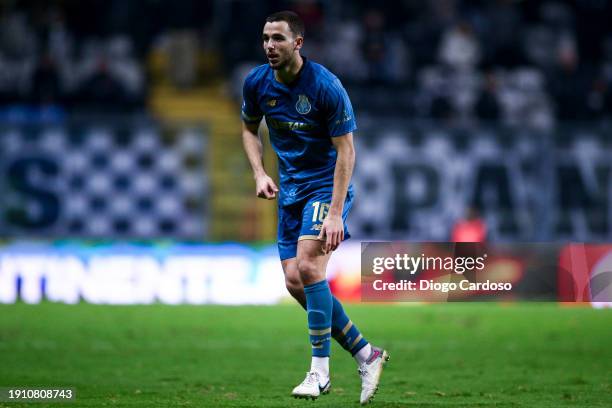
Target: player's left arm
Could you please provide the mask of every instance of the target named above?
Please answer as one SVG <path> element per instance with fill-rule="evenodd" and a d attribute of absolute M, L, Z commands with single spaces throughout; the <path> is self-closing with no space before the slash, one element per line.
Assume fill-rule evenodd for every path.
<path fill-rule="evenodd" d="M 336 166 L 335 166 L 332 198 L 327 216 L 323 223 L 319 239 L 325 239 L 324 248 L 326 252 L 332 251 L 336 249 L 344 239 L 344 228 L 342 216 L 344 203 L 347 194 L 355 163 L 355 151 L 353 141 L 353 135 L 351 131 L 349 133 L 331 138 L 333 145 L 337 152 Z"/>

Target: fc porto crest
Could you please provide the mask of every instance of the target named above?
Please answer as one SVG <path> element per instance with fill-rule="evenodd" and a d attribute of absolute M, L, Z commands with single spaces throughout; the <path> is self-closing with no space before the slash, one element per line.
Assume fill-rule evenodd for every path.
<path fill-rule="evenodd" d="M 301 93 L 298 97 L 295 108 L 298 113 L 304 115 L 309 113 L 311 109 L 311 104 L 307 96 Z"/>

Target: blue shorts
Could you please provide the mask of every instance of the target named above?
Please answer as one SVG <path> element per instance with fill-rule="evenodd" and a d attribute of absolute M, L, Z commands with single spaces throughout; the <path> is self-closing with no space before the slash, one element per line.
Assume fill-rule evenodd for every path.
<path fill-rule="evenodd" d="M 308 239 L 317 239 L 321 229 L 323 221 L 327 215 L 332 196 L 331 192 L 316 192 L 303 201 L 287 206 L 278 208 L 278 246 L 280 259 L 283 260 L 296 257 L 297 251 L 297 244 L 299 240 Z M 343 209 L 342 217 L 344 225 L 344 240 L 351 238 L 346 225 L 346 220 L 353 203 L 353 192 L 349 190 L 346 197 Z"/>

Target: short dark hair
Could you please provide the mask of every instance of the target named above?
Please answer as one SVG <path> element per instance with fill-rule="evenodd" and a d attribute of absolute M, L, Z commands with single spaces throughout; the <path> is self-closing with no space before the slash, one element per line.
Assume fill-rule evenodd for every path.
<path fill-rule="evenodd" d="M 304 37 L 305 28 L 302 20 L 296 12 L 290 11 L 280 11 L 272 14 L 267 17 L 265 21 L 268 22 L 276 22 L 283 21 L 287 23 L 290 30 L 294 35 Z"/>

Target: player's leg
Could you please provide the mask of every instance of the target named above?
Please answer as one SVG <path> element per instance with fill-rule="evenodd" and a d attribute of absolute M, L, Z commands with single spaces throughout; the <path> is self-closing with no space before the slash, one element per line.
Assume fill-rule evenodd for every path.
<path fill-rule="evenodd" d="M 286 288 L 293 298 L 306 310 L 307 308 L 303 285 L 298 268 L 297 257 L 297 248 L 299 236 L 313 239 L 317 236 L 309 236 L 312 232 L 318 233 L 319 218 L 326 216 L 324 210 L 328 204 L 325 200 L 330 198 L 328 194 L 311 199 L 304 207 L 296 205 L 285 207 L 279 207 L 278 244 L 285 280 Z M 346 314 L 340 302 L 332 294 L 332 337 L 361 364 L 369 356 L 368 343 Z M 344 208 L 344 217 L 345 221 L 352 204 L 352 195 L 348 195 Z M 345 230 L 345 238 L 349 237 L 348 230 Z"/>
<path fill-rule="evenodd" d="M 345 311 L 341 303 L 337 298 L 333 297 L 332 326 L 332 337 L 347 351 L 354 357 L 358 364 L 362 364 L 369 355 L 371 348 L 368 342 L 348 316 Z"/>
<path fill-rule="evenodd" d="M 367 341 L 346 314 L 342 305 L 338 299 L 332 296 L 333 307 L 332 310 L 332 337 L 346 350 L 355 358 L 358 364 L 362 364 L 370 356 L 371 348 Z M 331 192 L 322 192 L 312 196 L 310 200 L 304 206 L 299 237 L 300 241 L 316 240 L 328 211 L 331 200 Z M 352 192 L 348 192 L 343 208 L 344 236 L 345 240 L 350 238 L 350 234 L 346 225 L 346 221 L 351 208 L 352 208 L 353 196 Z M 292 270 L 287 270 L 285 274 L 287 286 L 292 285 L 292 291 L 296 293 L 294 297 L 300 301 L 301 297 L 298 288 L 294 285 L 296 280 L 296 273 Z M 292 284 L 287 280 L 291 277 Z M 325 268 L 322 271 L 325 277 Z"/>
<path fill-rule="evenodd" d="M 336 333 L 342 346 L 354 356 L 360 366 L 358 370 L 362 381 L 362 387 L 360 397 L 360 403 L 365 404 L 371 401 L 377 391 L 383 368 L 389 357 L 385 350 L 372 346 L 365 340 L 357 328 L 347 316 L 340 302 L 332 296 L 325 273 L 330 254 L 323 254 L 323 241 L 309 240 L 300 240 L 298 244 L 297 265 L 301 280 L 304 284 L 304 289 L 307 307 L 309 331 L 312 348 L 311 370 L 307 377 L 312 375 L 311 383 L 318 382 L 320 390 L 329 386 L 329 378 L 330 332 L 332 328 L 332 323 L 328 313 L 336 314 L 337 327 L 344 323 L 341 329 Z"/>
<path fill-rule="evenodd" d="M 303 290 L 303 285 L 301 281 L 297 267 L 297 243 L 299 238 L 301 226 L 303 206 L 295 204 L 290 206 L 278 207 L 278 231 L 277 236 L 278 248 L 285 279 L 285 284 L 288 291 L 298 302 L 306 310 L 306 301 Z"/>
<path fill-rule="evenodd" d="M 300 278 L 298 269 L 297 264 L 297 257 L 292 257 L 294 258 L 286 259 L 281 261 L 285 279 L 285 285 L 287 290 L 294 299 L 306 310 L 306 298 L 304 292 L 304 288 Z"/>
<path fill-rule="evenodd" d="M 285 280 L 287 288 L 290 294 L 308 311 L 309 303 L 299 274 L 298 259 L 297 255 L 298 251 L 298 239 L 301 227 L 303 204 L 284 207 L 279 207 L 278 242 L 278 247 L 282 265 L 285 273 Z M 329 375 L 320 375 L 314 371 L 309 371 L 304 381 L 293 390 L 292 395 L 304 398 L 316 398 L 322 393 L 326 393 L 329 389 Z M 316 299 L 310 301 L 311 307 L 313 302 L 316 306 L 321 297 L 317 295 L 311 295 L 310 298 Z M 331 299 L 329 302 L 329 319 L 331 322 Z M 325 383 L 320 383 L 318 379 L 325 380 Z M 321 308 L 328 309 L 324 304 Z M 329 328 L 328 335 L 331 331 Z"/>
<path fill-rule="evenodd" d="M 358 364 L 363 363 L 369 357 L 371 349 L 367 341 L 350 319 L 346 313 L 340 301 L 332 294 L 332 300 L 333 304 L 332 311 L 332 337 L 347 351 L 355 358 Z M 304 287 L 301 280 L 297 264 L 297 258 L 292 258 L 281 261 L 283 268 L 286 288 L 293 298 L 306 310 L 306 298 L 304 292 Z"/>
<path fill-rule="evenodd" d="M 304 286 L 309 336 L 312 349 L 311 367 L 304 381 L 293 390 L 293 396 L 317 398 L 320 393 L 327 392 L 330 386 L 329 375 L 329 359 L 331 348 L 331 326 L 333 302 L 329 285 L 325 277 L 325 271 L 330 255 L 323 251 L 322 242 L 315 239 L 307 239 L 298 241 L 297 252 L 297 267 L 300 279 Z"/>
<path fill-rule="evenodd" d="M 377 389 L 384 364 L 389 358 L 386 351 L 370 345 L 346 314 L 340 302 L 332 295 L 332 335 L 357 361 L 362 382 L 362 387 L 360 401 L 365 404 L 372 399 Z M 298 268 L 302 281 L 306 287 L 307 283 L 300 267 L 300 249 L 303 242 L 316 242 L 311 240 L 316 239 L 327 213 L 331 199 L 331 193 L 321 193 L 312 197 L 304 208 L 300 236 L 300 240 L 298 244 Z M 345 228 L 344 235 L 346 239 L 351 238 L 345 222 L 352 206 L 353 194 L 349 192 L 346 197 L 342 214 Z M 320 278 L 325 278 L 325 270 L 329 256 L 324 261 L 324 267 L 319 269 L 323 274 L 316 277 L 316 281 Z"/>

